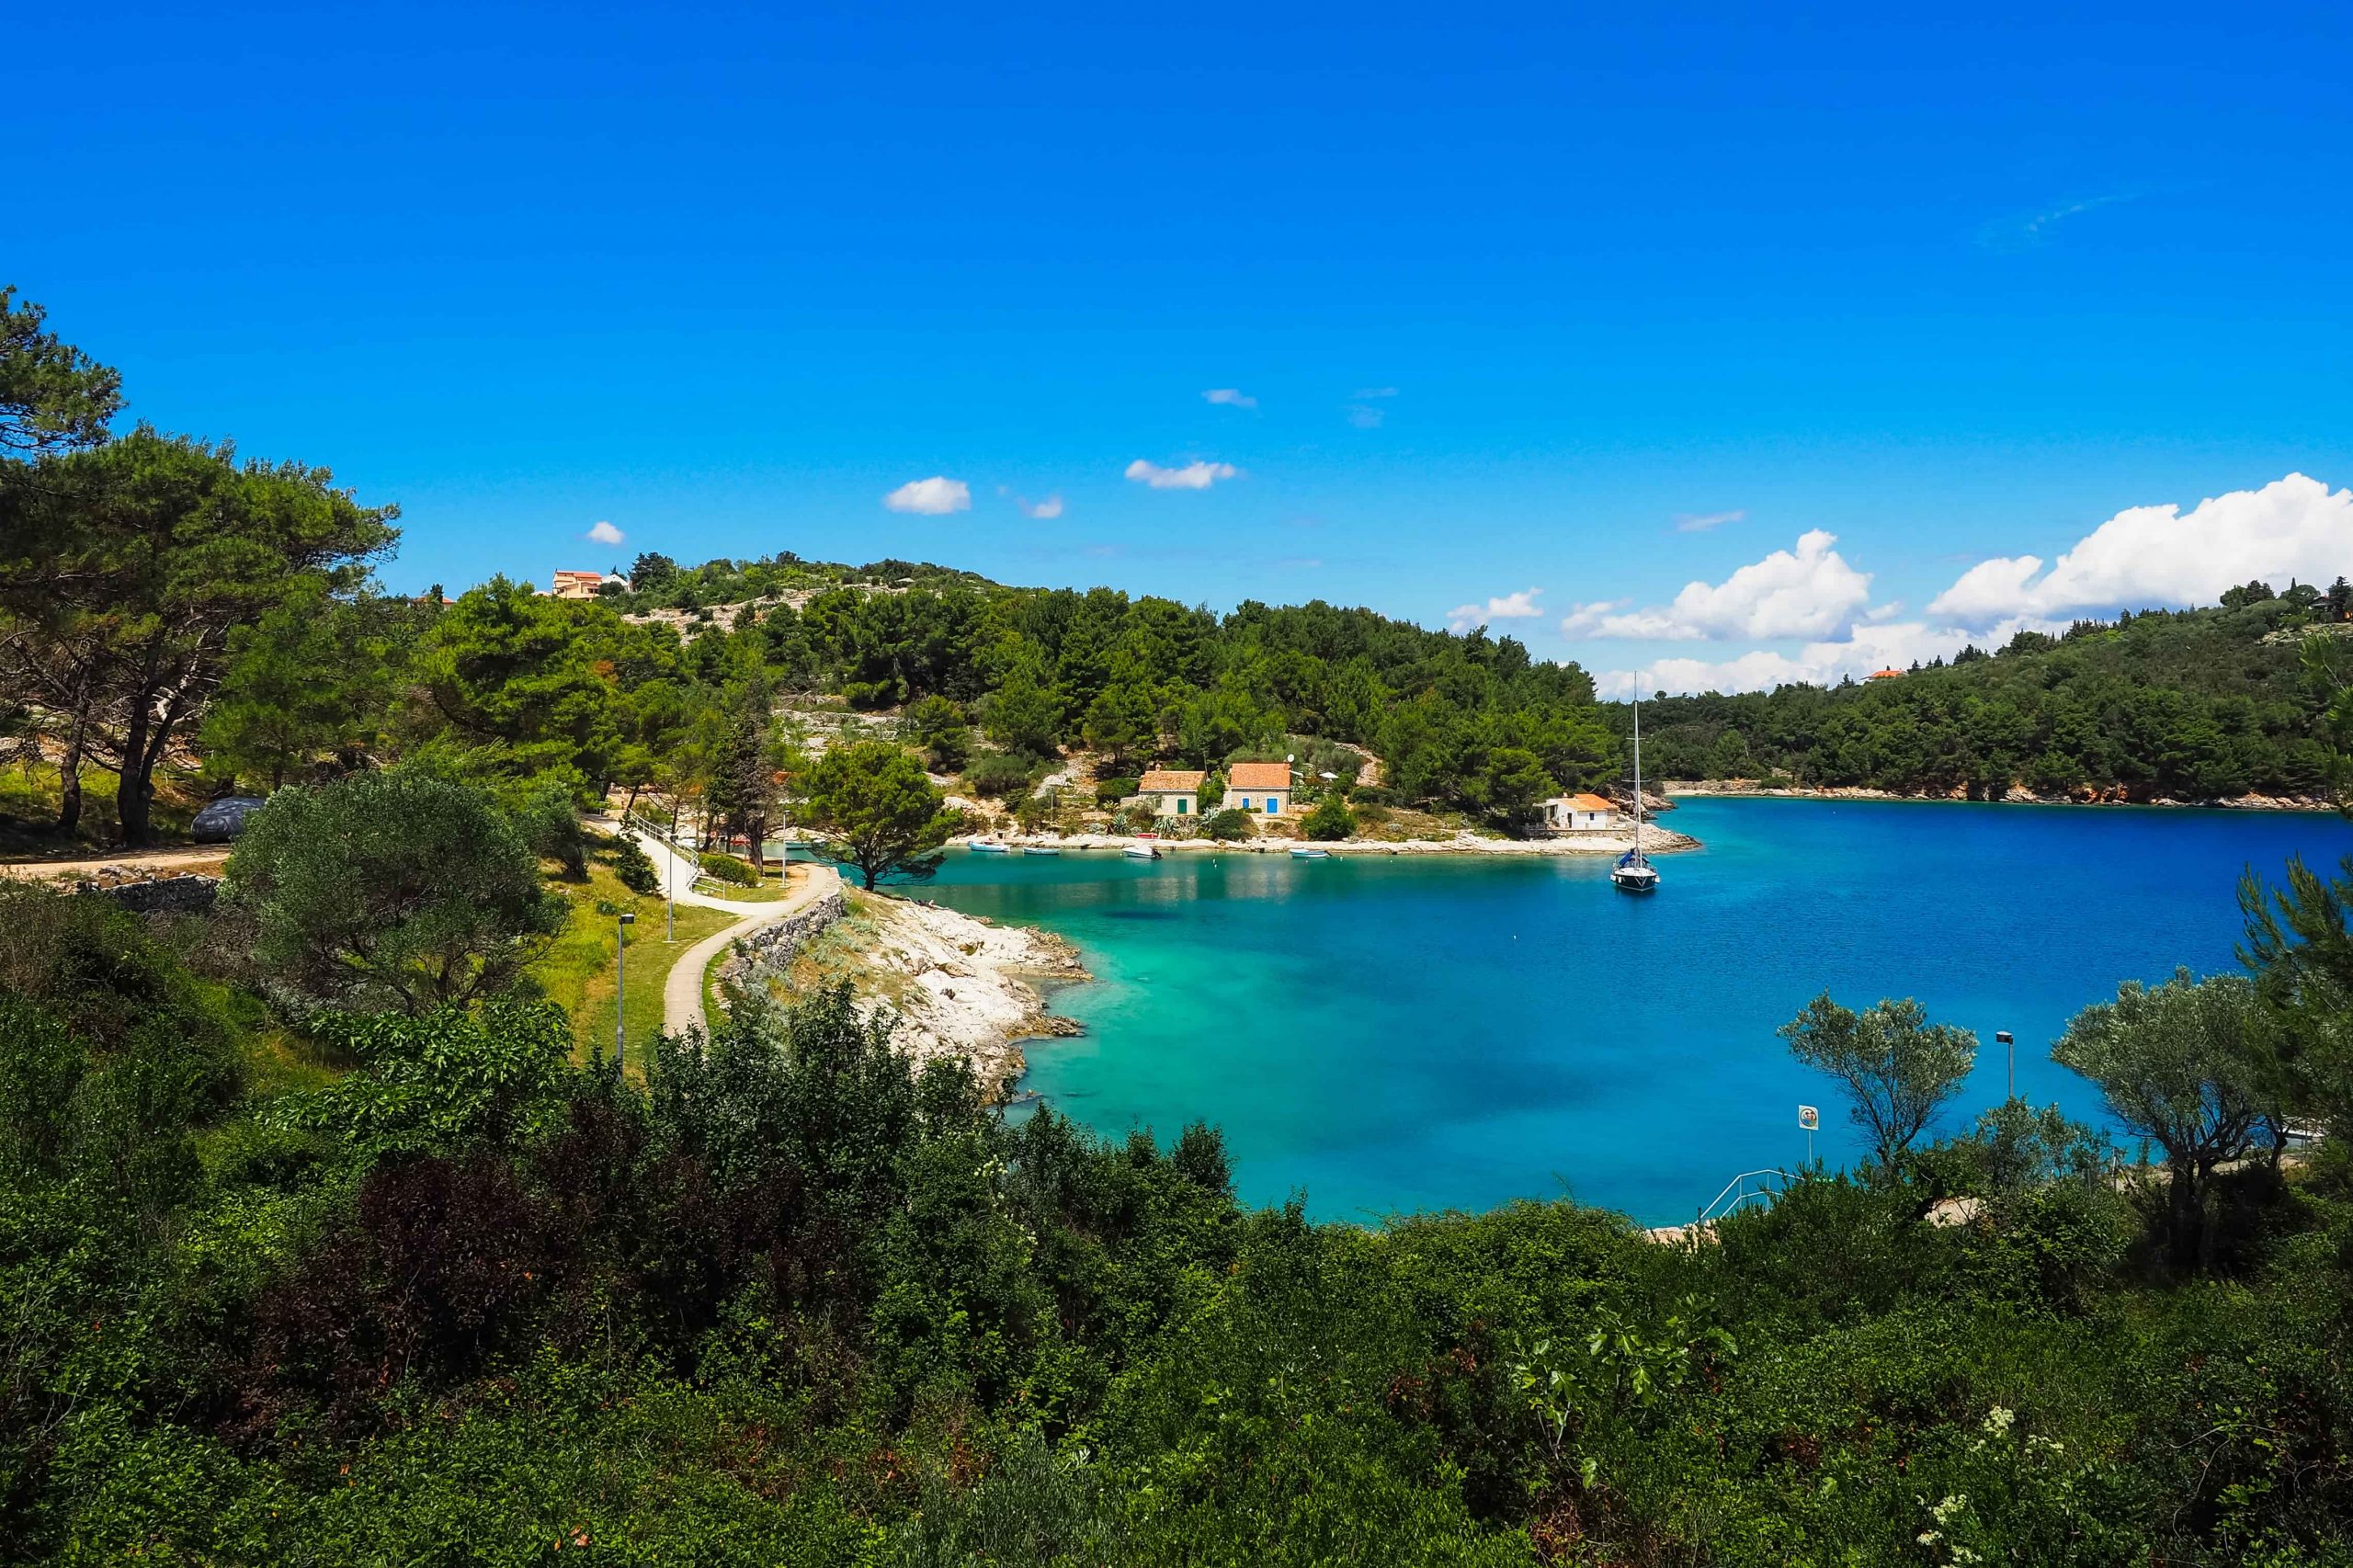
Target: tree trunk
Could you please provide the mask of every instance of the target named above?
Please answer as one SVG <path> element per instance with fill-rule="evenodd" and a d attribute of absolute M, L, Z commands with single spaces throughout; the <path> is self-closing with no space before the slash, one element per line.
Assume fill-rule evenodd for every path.
<path fill-rule="evenodd" d="M 121 757 L 117 800 L 119 824 L 124 846 L 144 846 L 150 839 L 152 784 L 150 772 L 140 765 L 146 753 L 151 716 L 148 691 L 137 692 L 130 705 Z"/>
<path fill-rule="evenodd" d="M 76 713 L 61 762 L 61 795 L 57 829 L 61 836 L 71 838 L 77 831 L 83 806 L 81 766 L 87 717 L 85 711 Z"/>
<path fill-rule="evenodd" d="M 2169 1159 L 2167 1206 L 2169 1251 L 2177 1268 L 2203 1269 L 2203 1231 L 2200 1197 L 2193 1170 L 2188 1161 Z"/>

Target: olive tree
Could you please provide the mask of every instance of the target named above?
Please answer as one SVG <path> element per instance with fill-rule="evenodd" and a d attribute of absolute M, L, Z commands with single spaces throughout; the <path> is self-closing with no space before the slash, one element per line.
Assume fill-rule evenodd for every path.
<path fill-rule="evenodd" d="M 2202 1267 L 2206 1258 L 2205 1203 L 2216 1166 L 2248 1154 L 2270 1107 L 2261 1076 L 2267 1023 L 2252 982 L 2235 974 L 2196 981 L 2186 967 L 2154 989 L 2133 981 L 2120 984 L 2115 1002 L 2093 1005 L 2077 1014 L 2052 1050 L 2053 1060 L 2093 1081 L 2120 1121 L 2162 1146 L 2166 1158 L 2168 1247 L 2177 1263 Z"/>
<path fill-rule="evenodd" d="M 320 787 L 281 790 L 252 818 L 225 869 L 223 898 L 255 921 L 253 956 L 265 973 L 309 1001 L 361 1010 L 391 1007 L 415 1015 L 503 992 L 566 918 L 567 904 L 543 885 L 537 857 L 487 794 L 468 786 L 405 769 L 354 775 Z"/>
<path fill-rule="evenodd" d="M 1978 1042 L 1973 1032 L 1954 1026 L 1927 1024 L 1924 1007 L 1912 999 L 1884 999 L 1859 1015 L 1834 1002 L 1825 992 L 1778 1031 L 1797 1061 L 1835 1079 L 1849 1101 L 1850 1118 L 1869 1134 L 1876 1162 L 1889 1170 L 1943 1106 L 1955 1096 L 1972 1067 Z"/>

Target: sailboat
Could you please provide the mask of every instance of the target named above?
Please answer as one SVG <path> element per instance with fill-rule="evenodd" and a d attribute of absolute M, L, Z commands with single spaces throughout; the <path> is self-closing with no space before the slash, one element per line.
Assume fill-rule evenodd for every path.
<path fill-rule="evenodd" d="M 1641 840 L 1643 812 L 1641 758 L 1639 676 L 1633 696 L 1633 790 L 1634 832 L 1632 846 L 1613 864 L 1610 874 L 1614 885 L 1622 892 L 1637 893 L 1654 892 L 1660 882 L 1659 873 L 1642 852 Z"/>

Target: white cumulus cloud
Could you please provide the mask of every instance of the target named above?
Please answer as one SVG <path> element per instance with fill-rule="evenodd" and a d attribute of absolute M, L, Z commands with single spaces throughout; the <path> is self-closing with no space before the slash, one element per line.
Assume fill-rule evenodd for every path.
<path fill-rule="evenodd" d="M 1255 409 L 1257 405 L 1257 398 L 1244 393 L 1237 389 L 1230 388 L 1206 390 L 1200 394 L 1210 403 L 1232 406 L 1244 409 Z"/>
<path fill-rule="evenodd" d="M 1472 603 L 1459 606 L 1449 612 L 1449 620 L 1458 631 L 1503 619 L 1540 618 L 1544 612 L 1537 601 L 1542 591 L 1540 587 L 1532 587 L 1493 597 L 1483 604 Z"/>
<path fill-rule="evenodd" d="M 1612 670 L 1597 675 L 1597 688 L 1605 697 L 1622 699 L 1638 689 L 1644 695 L 1662 690 L 1673 694 L 1767 690 L 1789 684 L 1835 685 L 1846 678 L 1864 679 L 1884 667 L 1906 671 L 1913 663 L 1949 657 L 1970 643 L 1991 652 L 2006 645 L 2019 629 L 2056 633 L 2064 629 L 2060 623 L 2015 619 L 1975 631 L 1916 621 L 1854 626 L 1847 639 L 1814 641 L 1790 653 L 1760 648 L 1719 662 L 1678 657 L 1658 660 L 1641 670 Z"/>
<path fill-rule="evenodd" d="M 1061 517 L 1064 509 L 1063 503 L 1059 494 L 1051 494 L 1042 500 L 1034 503 L 1024 497 L 1017 497 L 1017 504 L 1026 516 L 1033 519 L 1047 520 Z"/>
<path fill-rule="evenodd" d="M 597 520 L 583 536 L 587 539 L 605 545 L 618 545 L 623 541 L 625 536 L 622 530 L 608 520 Z"/>
<path fill-rule="evenodd" d="M 1240 478 L 1240 471 L 1229 463 L 1195 460 L 1177 467 L 1165 467 L 1139 459 L 1131 463 L 1124 472 L 1127 479 L 1158 489 L 1206 490 L 1217 482 Z"/>
<path fill-rule="evenodd" d="M 1580 606 L 1560 623 L 1564 636 L 1683 640 L 1826 638 L 1848 624 L 1855 611 L 1868 601 L 1871 575 L 1852 567 L 1835 551 L 1836 536 L 1818 528 L 1800 536 L 1794 551 L 1776 551 L 1760 561 L 1739 567 L 1722 584 L 1688 583 L 1669 605 L 1631 610 L 1609 604 Z"/>
<path fill-rule="evenodd" d="M 903 484 L 887 494 L 882 501 L 884 506 L 895 512 L 931 516 L 940 516 L 970 508 L 970 490 L 967 482 L 935 476 Z"/>
<path fill-rule="evenodd" d="M 2257 490 L 2237 491 L 2202 501 L 2185 515 L 2177 505 L 2138 506 L 2118 512 L 2049 565 L 2034 555 L 1991 559 L 1972 567 L 1927 607 L 1930 614 L 1971 622 L 2018 616 L 2048 617 L 2074 611 L 2187 606 L 2212 602 L 2225 587 L 2260 577 L 2281 588 L 2290 577 L 2325 584 L 2345 570 L 2353 553 L 2353 490 L 2336 490 L 2300 473 L 2291 473 Z"/>

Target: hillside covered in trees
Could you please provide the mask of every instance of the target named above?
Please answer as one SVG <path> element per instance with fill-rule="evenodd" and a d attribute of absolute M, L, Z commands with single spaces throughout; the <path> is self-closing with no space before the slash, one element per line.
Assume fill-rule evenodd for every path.
<path fill-rule="evenodd" d="M 2014 786 L 2048 796 L 2202 801 L 2249 794 L 2321 796 L 2330 788 L 2330 755 L 2322 722 L 2353 599 L 2353 588 L 2341 580 L 2329 593 L 2297 585 L 2279 594 L 2259 582 L 2226 591 L 2216 608 L 2121 615 L 2115 622 L 2079 621 L 2058 637 L 2025 631 L 1992 654 L 1974 648 L 1892 678 L 1727 696 L 1661 697 L 1644 702 L 1645 770 L 1654 778 L 1774 778 L 1813 788 L 1863 786 L 1896 791 L 1999 798 Z M 1628 710 L 1615 705 L 1609 721 L 1621 734 L 1631 726 Z"/>
<path fill-rule="evenodd" d="M 1977 1042 L 1899 1000 L 1855 1012 L 1824 996 L 1783 1030 L 1797 1059 L 1842 1085 L 1873 1154 L 1680 1243 L 1568 1200 L 1343 1225 L 1237 1203 L 1221 1136 L 1204 1125 L 1097 1138 L 1050 1108 L 1006 1118 L 955 1060 L 920 1065 L 894 1047 L 894 1018 L 835 990 L 787 1009 L 742 994 L 714 1034 L 631 1040 L 630 1070 L 583 1043 L 540 962 L 598 882 L 647 897 L 658 885 L 642 853 L 584 840 L 576 809 L 615 789 L 661 788 L 755 824 L 802 758 L 781 714 L 887 714 L 887 735 L 829 750 L 806 787 L 822 812 L 889 781 L 901 861 L 936 845 L 945 813 L 915 762 L 1025 781 L 1064 748 L 1208 764 L 1304 743 L 1376 750 L 1395 796 L 1504 819 L 1529 790 L 1613 777 L 1617 744 L 1583 675 L 1484 635 L 1452 636 L 1325 605 L 1214 614 L 1153 598 L 1006 588 L 933 567 L 769 562 L 640 573 L 631 595 L 565 601 L 508 581 L 411 600 L 369 586 L 395 521 L 314 470 L 143 430 L 115 436 L 113 377 L 0 294 L 0 721 L 56 816 L 104 773 L 126 837 L 163 831 L 158 806 L 234 785 L 278 795 L 236 847 L 212 908 L 142 919 L 101 896 L 0 881 L 0 1562 L 958 1564 L 2342 1563 L 2353 1516 L 2353 1177 L 2343 1152 L 2353 1131 L 2353 866 L 2245 888 L 2247 972 L 2093 996 L 2055 1049 L 2167 1163 L 2141 1168 L 2092 1130 L 2015 1101 L 1945 1138 L 1930 1132 Z M 2222 611 L 2145 619 L 1863 690 L 1733 701 L 1832 717 L 1747 743 L 1814 746 L 1835 719 L 1935 695 L 2053 710 L 2092 681 L 2188 704 L 2285 704 L 2331 777 L 2353 737 L 2353 699 L 2297 686 L 2295 650 L 2261 640 L 2312 608 L 2246 597 Z M 2281 1157 L 2291 1120 L 2331 1134 L 2302 1165 Z"/>
<path fill-rule="evenodd" d="M 406 760 L 519 799 L 592 804 L 615 790 L 703 802 L 755 837 L 812 749 L 793 717 L 828 709 L 875 716 L 971 797 L 1020 803 L 1075 750 L 1115 783 L 1157 763 L 1216 771 L 1235 761 L 1303 758 L 1306 804 L 1327 771 L 1346 793 L 1367 755 L 1379 760 L 1357 798 L 1522 831 L 1545 796 L 1622 780 L 1631 716 L 1574 665 L 1538 661 L 1514 638 L 1429 630 L 1360 608 L 1242 604 L 1228 613 L 1114 591 L 1007 587 L 949 567 L 891 560 L 854 567 L 778 555 L 690 567 L 648 553 L 593 599 L 558 598 L 502 576 L 456 595 L 386 596 L 371 574 L 397 548 L 397 507 L 364 504 L 322 467 L 247 460 L 228 446 L 112 425 L 122 401 L 114 372 L 49 332 L 39 309 L 0 300 L 13 347 L 0 427 L 0 744 L 22 767 L 9 810 L 63 836 L 146 842 L 206 798 Z M 2353 586 L 2245 585 L 2211 609 L 2125 615 L 1861 685 L 1658 699 L 1646 715 L 1652 778 L 1756 778 L 1920 792 L 2182 799 L 2321 792 L 2330 781 L 2318 714 L 2332 682 L 2307 667 L 2306 645 L 2353 615 Z"/>

